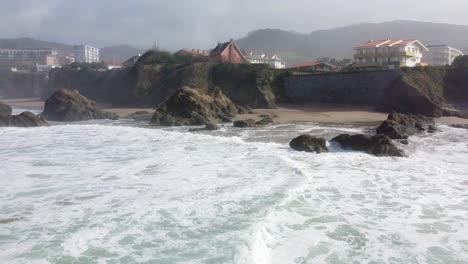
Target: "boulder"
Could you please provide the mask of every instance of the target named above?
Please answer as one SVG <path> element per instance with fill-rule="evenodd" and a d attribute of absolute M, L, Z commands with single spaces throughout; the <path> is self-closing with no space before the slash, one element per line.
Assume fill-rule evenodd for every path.
<path fill-rule="evenodd" d="M 348 149 L 358 151 L 363 151 L 376 156 L 391 156 L 402 157 L 404 156 L 404 152 L 396 147 L 390 138 L 384 135 L 380 134 L 373 136 L 361 134 L 352 135 L 346 134 L 342 134 L 330 140 L 333 142 L 336 142 L 340 144 L 343 149 Z"/>
<path fill-rule="evenodd" d="M 273 118 L 269 115 L 261 115 L 262 119 L 256 122 L 256 125 L 266 125 L 274 123 L 274 122 Z"/>
<path fill-rule="evenodd" d="M 252 119 L 249 119 L 245 120 L 240 120 L 236 121 L 233 123 L 234 127 L 241 128 L 249 128 L 256 127 L 256 121 Z"/>
<path fill-rule="evenodd" d="M 98 109 L 95 102 L 81 95 L 77 90 L 71 89 L 63 89 L 54 93 L 46 100 L 43 115 L 46 119 L 56 121 L 66 122 L 67 121 L 83 121 L 95 119 L 110 119 L 115 120 L 119 118 L 116 114 L 105 112 Z"/>
<path fill-rule="evenodd" d="M 151 119 L 153 114 L 147 111 L 137 111 L 127 116 L 126 118 L 128 118 L 132 119 L 136 121 L 148 121 L 148 123 Z"/>
<path fill-rule="evenodd" d="M 151 122 L 152 125 L 172 126 L 195 125 L 204 125 L 208 123 L 230 122 L 232 117 L 244 111 L 244 109 L 235 104 L 218 89 L 213 89 L 207 92 L 203 92 L 197 89 L 187 87 L 183 87 L 161 105 L 159 107 L 153 115 Z"/>
<path fill-rule="evenodd" d="M 298 151 L 321 153 L 327 152 L 329 151 L 326 145 L 326 140 L 322 138 L 318 138 L 310 135 L 301 135 L 298 137 L 293 139 L 290 143 L 290 147 Z"/>
<path fill-rule="evenodd" d="M 34 114 L 30 112 L 24 112 L 18 115 L 0 115 L 0 127 L 30 127 L 47 126 L 48 122 L 42 117 Z"/>
<path fill-rule="evenodd" d="M 151 115 L 151 113 L 147 111 L 137 111 L 129 115 L 127 116 L 129 117 L 136 117 L 146 115 Z"/>
<path fill-rule="evenodd" d="M 0 103 L 0 115 L 3 115 L 8 116 L 12 114 L 12 108 L 9 106 L 1 102 Z"/>
<path fill-rule="evenodd" d="M 190 132 L 207 131 L 212 131 L 219 130 L 220 128 L 220 127 L 213 123 L 207 123 L 205 127 L 203 128 L 193 128 L 189 130 Z"/>
<path fill-rule="evenodd" d="M 435 122 L 433 118 L 420 115 L 413 115 L 397 113 L 393 112 L 388 116 L 387 120 L 382 123 L 376 130 L 377 134 L 383 134 L 387 136 L 392 139 L 406 139 L 410 136 L 424 131 L 431 132 L 435 132 L 436 130 Z"/>

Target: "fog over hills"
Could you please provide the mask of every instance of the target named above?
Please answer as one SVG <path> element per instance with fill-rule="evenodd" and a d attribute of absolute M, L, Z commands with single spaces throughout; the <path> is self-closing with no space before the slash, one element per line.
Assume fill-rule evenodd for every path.
<path fill-rule="evenodd" d="M 468 48 L 468 26 L 424 22 L 408 21 L 399 20 L 390 22 L 378 23 L 364 23 L 327 30 L 320 30 L 305 34 L 285 31 L 277 29 L 263 29 L 251 32 L 245 37 L 238 40 L 238 44 L 244 49 L 248 51 L 255 51 L 274 52 L 279 54 L 286 58 L 289 62 L 295 62 L 323 57 L 342 58 L 351 58 L 353 51 L 352 47 L 371 39 L 384 39 L 388 38 L 403 39 L 417 39 L 426 45 L 435 44 L 446 44 L 459 49 L 464 49 Z"/>
<path fill-rule="evenodd" d="M 447 44 L 455 48 L 468 51 L 468 26 L 436 23 L 409 21 L 398 20 L 389 22 L 377 23 L 366 23 L 358 24 L 326 30 L 320 30 L 314 31 L 309 34 L 287 31 L 279 29 L 262 29 L 250 32 L 246 37 L 236 40 L 240 47 L 247 51 L 276 53 L 286 59 L 289 64 L 326 57 L 338 59 L 351 58 L 353 53 L 352 47 L 371 39 L 384 39 L 388 38 L 401 39 L 417 39 L 426 45 L 435 44 Z M 41 48 L 46 47 L 53 48 L 64 54 L 72 54 L 74 48 L 70 45 L 27 38 L 19 38 L 17 39 L 0 39 L 0 48 Z M 116 45 L 108 47 L 101 48 L 101 60 L 108 60 L 123 61 L 146 50 L 130 45 Z M 172 47 L 162 47 L 167 49 L 175 51 Z M 213 47 L 217 44 L 213 43 Z"/>

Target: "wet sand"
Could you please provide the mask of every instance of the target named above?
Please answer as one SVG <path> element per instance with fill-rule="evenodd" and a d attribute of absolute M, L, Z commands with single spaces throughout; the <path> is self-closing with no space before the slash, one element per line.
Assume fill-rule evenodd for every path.
<path fill-rule="evenodd" d="M 9 99 L 5 99 L 1 98 L 0 101 L 1 101 L 6 104 L 13 108 L 20 109 L 25 109 L 29 110 L 42 111 L 44 107 L 44 101 L 39 98 L 21 98 Z"/>
<path fill-rule="evenodd" d="M 276 109 L 254 109 L 252 114 L 237 115 L 234 120 L 247 119 L 260 119 L 259 115 L 264 114 L 269 114 L 275 117 L 275 122 L 280 123 L 311 122 L 337 124 L 372 124 L 382 122 L 387 118 L 388 113 L 377 112 L 372 107 L 350 106 L 327 104 L 307 104 L 303 105 L 281 104 Z M 39 98 L 20 98 L 16 99 L 0 99 L 3 102 L 14 108 L 21 109 L 27 109 L 41 111 L 44 106 L 44 102 Z M 155 108 L 112 108 L 108 106 L 101 105 L 104 111 L 115 113 L 122 118 L 126 118 L 138 111 L 145 111 L 149 113 L 145 115 L 148 119 L 154 112 Z M 464 119 L 455 117 L 444 117 L 436 119 L 438 123 L 450 125 L 453 124 L 468 124 L 468 119 Z"/>

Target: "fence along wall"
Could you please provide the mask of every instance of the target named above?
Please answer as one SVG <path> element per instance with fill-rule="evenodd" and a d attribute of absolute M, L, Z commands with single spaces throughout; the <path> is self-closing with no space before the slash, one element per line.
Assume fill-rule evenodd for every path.
<path fill-rule="evenodd" d="M 311 102 L 353 104 L 358 105 L 376 106 L 382 101 L 385 90 L 397 79 L 401 76 L 398 71 L 373 71 L 371 72 L 353 72 L 333 73 L 306 75 L 302 75 L 290 77 L 285 80 L 285 88 L 286 94 L 290 101 L 296 103 L 307 103 Z"/>

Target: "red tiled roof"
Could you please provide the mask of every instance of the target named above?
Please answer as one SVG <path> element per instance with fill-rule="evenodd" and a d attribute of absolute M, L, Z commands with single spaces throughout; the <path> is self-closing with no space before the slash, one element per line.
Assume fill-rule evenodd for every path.
<path fill-rule="evenodd" d="M 293 69 L 307 67 L 311 67 L 316 66 L 321 64 L 334 68 L 336 67 L 330 64 L 318 61 L 308 61 L 310 62 L 306 62 L 289 66 L 288 68 L 291 69 Z"/>
<path fill-rule="evenodd" d="M 384 47 L 401 46 L 405 46 L 417 42 L 417 43 L 425 48 L 425 46 L 421 44 L 418 40 L 414 39 L 404 40 L 396 40 L 386 39 L 388 40 L 383 40 L 369 41 L 362 44 L 354 47 L 354 49 L 364 48 L 373 47 Z"/>
<path fill-rule="evenodd" d="M 207 51 L 198 49 L 194 49 L 190 50 L 188 49 L 184 49 L 180 51 L 188 54 L 190 54 L 202 56 L 207 56 L 210 54 Z"/>
<path fill-rule="evenodd" d="M 109 66 L 122 66 L 123 64 L 122 62 L 112 61 L 103 61 L 104 63 L 105 64 Z"/>

